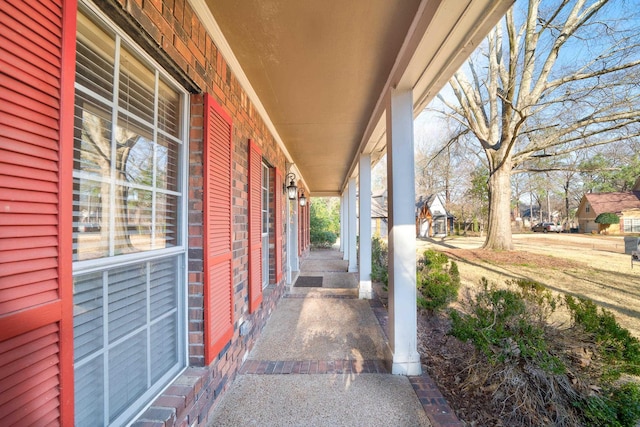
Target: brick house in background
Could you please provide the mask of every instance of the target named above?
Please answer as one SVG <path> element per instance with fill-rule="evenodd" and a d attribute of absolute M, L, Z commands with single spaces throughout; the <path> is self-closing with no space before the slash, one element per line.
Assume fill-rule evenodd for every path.
<path fill-rule="evenodd" d="M 290 2 L 284 14 L 266 1 L 245 2 L 190 0 L 2 0 L 0 9 L 0 416 L 3 425 L 205 425 L 212 407 L 232 382 L 270 314 L 309 251 L 309 208 L 286 196 L 284 185 L 293 179 L 300 197 L 348 195 L 349 209 L 343 208 L 345 254 L 355 266 L 356 230 L 355 183 L 387 149 L 394 157 L 387 170 L 397 188 L 389 190 L 390 232 L 408 257 L 389 255 L 398 273 L 415 261 L 413 229 L 393 226 L 413 223 L 412 194 L 405 189 L 413 182 L 412 162 L 401 157 L 412 152 L 412 121 L 513 3 L 508 0 L 474 0 L 464 4 L 410 0 L 348 2 L 318 11 L 303 2 Z M 420 372 L 416 343 L 415 310 L 415 284 L 395 287 L 390 278 L 391 301 L 410 301 L 389 318 L 389 328 L 395 331 L 388 350 L 393 373 Z M 314 23 L 327 22 L 340 27 L 343 33 L 297 24 L 301 14 Z M 273 52 L 257 45 L 271 35 L 283 36 Z M 277 68 L 295 52 L 303 60 L 290 68 Z M 366 282 L 365 255 L 359 262 L 360 285 Z M 308 38 L 286 36 L 295 29 Z M 279 23 L 277 35 L 265 24 Z M 361 239 L 361 257 L 370 239 Z"/>
<path fill-rule="evenodd" d="M 616 213 L 620 218 L 620 223 L 610 225 L 606 230 L 610 234 L 640 233 L 640 177 L 630 192 L 592 193 L 586 193 L 581 200 L 576 214 L 579 224 L 579 231 L 583 233 L 588 233 L 601 232 L 600 224 L 594 222 L 596 217 L 603 213 Z"/>

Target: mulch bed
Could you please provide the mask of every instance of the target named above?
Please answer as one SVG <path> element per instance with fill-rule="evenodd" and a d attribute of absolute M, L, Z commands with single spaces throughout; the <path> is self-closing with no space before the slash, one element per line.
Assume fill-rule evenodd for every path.
<path fill-rule="evenodd" d="M 490 251 L 478 249 L 471 250 L 469 249 L 439 249 L 439 251 L 445 253 L 452 259 L 456 261 L 463 261 L 469 263 L 487 263 L 495 265 L 512 265 L 536 267 L 547 267 L 552 266 L 557 269 L 583 268 L 588 264 L 579 262 L 551 256 L 547 255 L 537 254 L 524 251 Z"/>

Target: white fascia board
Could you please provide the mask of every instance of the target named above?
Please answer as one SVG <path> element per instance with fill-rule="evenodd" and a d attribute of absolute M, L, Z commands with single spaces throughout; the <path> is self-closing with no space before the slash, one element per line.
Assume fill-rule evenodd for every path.
<path fill-rule="evenodd" d="M 409 84 L 413 84 L 414 96 L 414 116 L 419 115 L 427 105 L 447 83 L 452 75 L 457 71 L 504 15 L 514 2 L 514 0 L 500 1 L 485 0 L 481 1 L 470 1 L 459 16 L 457 20 L 429 63 L 415 65 L 411 64 L 408 68 Z M 425 36 L 416 50 L 415 59 L 425 56 L 422 52 L 429 51 L 428 43 L 432 38 L 428 33 Z M 409 71 L 413 67 L 415 71 Z"/>

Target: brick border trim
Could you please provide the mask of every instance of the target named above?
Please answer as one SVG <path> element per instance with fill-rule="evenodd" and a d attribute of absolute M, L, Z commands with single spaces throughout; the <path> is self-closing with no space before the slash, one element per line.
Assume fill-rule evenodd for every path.
<path fill-rule="evenodd" d="M 285 374 L 362 374 L 373 373 L 384 374 L 389 373 L 383 360 L 361 360 L 345 359 L 343 360 L 313 360 L 291 361 L 280 361 L 246 360 L 240 371 L 240 374 L 274 375 Z"/>
<path fill-rule="evenodd" d="M 463 427 L 465 424 L 460 421 L 433 381 L 427 373 L 424 373 L 420 376 L 409 376 L 408 378 L 427 416 L 434 427 Z"/>
<path fill-rule="evenodd" d="M 358 297 L 354 295 L 334 294 L 290 294 L 288 293 L 283 295 L 283 298 L 296 299 L 314 298 L 327 299 L 358 299 Z"/>

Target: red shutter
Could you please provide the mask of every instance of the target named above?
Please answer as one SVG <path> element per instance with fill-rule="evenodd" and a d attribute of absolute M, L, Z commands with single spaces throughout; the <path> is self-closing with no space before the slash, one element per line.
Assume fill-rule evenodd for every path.
<path fill-rule="evenodd" d="M 0 137 L 0 418 L 2 425 L 73 425 L 73 293 L 71 271 L 73 118 L 75 55 L 76 1 L 44 0 L 40 2 L 25 2 L 13 0 L 0 2 Z"/>
<path fill-rule="evenodd" d="M 282 185 L 283 178 L 280 170 L 276 169 L 275 176 L 274 190 L 273 193 L 275 200 L 275 251 L 275 265 L 276 283 L 280 283 L 282 279 L 282 239 L 283 235 L 282 222 Z"/>
<path fill-rule="evenodd" d="M 249 312 L 252 313 L 257 309 L 262 301 L 262 191 L 261 186 L 262 164 L 262 159 L 260 147 L 252 140 L 249 140 L 249 184 L 248 188 L 249 194 L 249 281 Z"/>
<path fill-rule="evenodd" d="M 206 93 L 204 115 L 204 162 L 205 166 L 204 217 L 204 233 L 205 333 L 205 361 L 208 365 L 233 336 L 233 286 L 232 263 L 232 199 L 231 186 L 232 164 L 232 120 L 213 99 L 211 95 Z"/>

